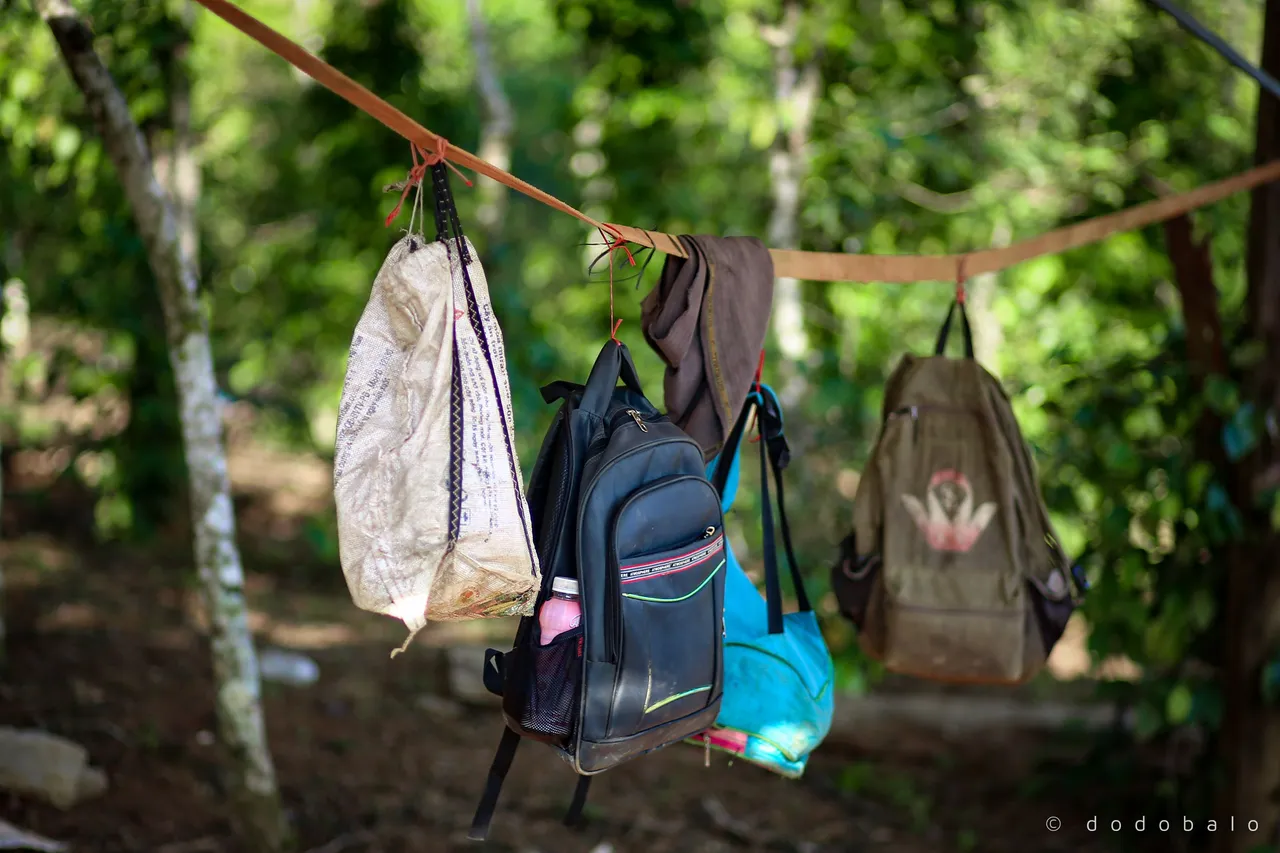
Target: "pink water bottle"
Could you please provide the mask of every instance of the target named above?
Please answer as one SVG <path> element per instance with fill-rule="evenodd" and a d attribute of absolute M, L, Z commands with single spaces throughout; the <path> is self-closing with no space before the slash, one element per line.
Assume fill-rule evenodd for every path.
<path fill-rule="evenodd" d="M 575 578 L 558 577 L 553 580 L 553 596 L 544 603 L 539 614 L 540 636 L 540 645 L 548 645 L 557 636 L 578 626 L 581 621 L 581 611 L 578 582 Z"/>

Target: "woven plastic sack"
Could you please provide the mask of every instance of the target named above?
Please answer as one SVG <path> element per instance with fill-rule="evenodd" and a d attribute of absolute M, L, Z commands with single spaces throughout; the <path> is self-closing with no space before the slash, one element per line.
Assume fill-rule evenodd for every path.
<path fill-rule="evenodd" d="M 393 245 L 379 272 L 352 341 L 339 410 L 334 472 L 340 558 L 351 597 L 359 608 L 401 619 L 411 632 L 402 650 L 429 620 L 447 621 L 531 614 L 541 578 L 516 450 L 502 334 L 491 307 L 485 274 L 467 238 L 429 240 L 410 234 Z"/>

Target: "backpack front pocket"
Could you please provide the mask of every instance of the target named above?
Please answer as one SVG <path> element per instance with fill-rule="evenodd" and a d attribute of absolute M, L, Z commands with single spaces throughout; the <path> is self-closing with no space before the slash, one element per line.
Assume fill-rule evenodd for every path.
<path fill-rule="evenodd" d="M 703 710 L 720 695 L 722 678 L 724 573 L 726 557 L 719 505 L 714 491 L 704 479 L 690 477 L 660 482 L 634 495 L 620 510 L 614 530 L 610 576 L 615 580 L 612 600 L 615 610 L 610 628 L 616 633 L 617 680 L 608 737 L 627 737 Z"/>

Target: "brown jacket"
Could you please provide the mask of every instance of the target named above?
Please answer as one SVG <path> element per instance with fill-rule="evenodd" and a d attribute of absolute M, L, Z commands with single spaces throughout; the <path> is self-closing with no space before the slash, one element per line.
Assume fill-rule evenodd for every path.
<path fill-rule="evenodd" d="M 700 444 L 708 461 L 720 451 L 750 388 L 767 330 L 773 293 L 774 269 L 767 247 L 755 237 L 680 236 L 690 258 L 667 256 L 660 279 L 642 303 L 641 324 L 646 339 L 667 364 L 664 384 L 665 404 L 671 419 Z"/>

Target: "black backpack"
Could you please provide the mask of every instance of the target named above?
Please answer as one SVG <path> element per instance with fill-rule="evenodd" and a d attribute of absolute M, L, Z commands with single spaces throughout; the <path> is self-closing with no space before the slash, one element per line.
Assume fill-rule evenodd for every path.
<path fill-rule="evenodd" d="M 722 704 L 725 548 L 720 498 L 706 476 L 701 447 L 646 400 L 627 347 L 610 339 L 598 357 L 585 386 L 560 381 L 541 389 L 546 403 L 563 400 L 535 462 L 527 493 L 543 577 L 533 616 L 522 617 L 510 652 L 487 649 L 484 667 L 485 687 L 502 698 L 505 729 L 468 837 L 484 841 L 505 778 L 522 737 L 549 743 L 581 775 L 564 823 L 572 825 L 581 814 L 591 776 L 706 730 L 714 723 Z M 583 622 L 545 646 L 540 645 L 537 615 L 558 576 L 578 579 Z"/>

